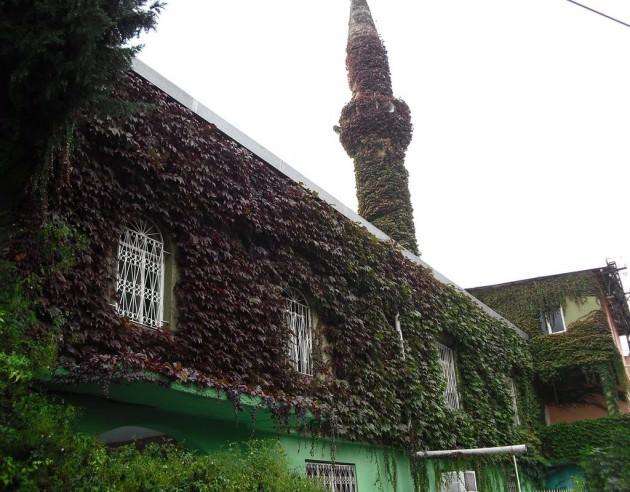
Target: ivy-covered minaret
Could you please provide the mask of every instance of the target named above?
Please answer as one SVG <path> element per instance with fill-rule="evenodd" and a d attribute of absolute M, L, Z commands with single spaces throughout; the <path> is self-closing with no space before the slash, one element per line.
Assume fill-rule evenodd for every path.
<path fill-rule="evenodd" d="M 346 63 L 350 88 L 353 94 L 350 102 L 343 108 L 340 119 L 340 140 L 347 153 L 354 161 L 359 214 L 411 251 L 418 253 L 408 181 L 408 173 L 404 165 L 405 152 L 411 140 L 412 128 L 409 106 L 393 95 L 387 52 L 378 34 L 366 0 L 351 0 L 351 5 Z"/>

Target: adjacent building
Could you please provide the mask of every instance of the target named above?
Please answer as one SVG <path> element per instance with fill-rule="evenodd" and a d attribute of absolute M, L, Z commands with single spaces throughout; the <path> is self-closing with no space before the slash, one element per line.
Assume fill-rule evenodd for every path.
<path fill-rule="evenodd" d="M 578 429 L 593 427 L 593 434 L 602 434 L 595 427 L 604 419 L 612 425 L 628 426 L 630 422 L 614 419 L 629 413 L 630 361 L 628 350 L 628 337 L 630 333 L 630 314 L 619 272 L 626 268 L 620 268 L 612 261 L 604 267 L 552 275 L 469 289 L 472 294 L 527 331 L 531 338 L 531 348 L 536 389 L 544 412 L 545 423 L 551 427 L 543 431 L 543 436 L 548 435 L 550 458 L 554 462 L 553 449 L 558 447 L 556 429 L 568 431 L 561 436 L 564 440 L 581 439 Z M 572 486 L 576 483 L 573 478 L 584 475 L 576 463 L 568 463 L 563 456 L 549 478 L 552 485 Z M 570 424 L 592 419 L 593 423 L 578 423 L 572 438 Z M 594 444 L 587 439 L 580 444 L 585 450 Z"/>

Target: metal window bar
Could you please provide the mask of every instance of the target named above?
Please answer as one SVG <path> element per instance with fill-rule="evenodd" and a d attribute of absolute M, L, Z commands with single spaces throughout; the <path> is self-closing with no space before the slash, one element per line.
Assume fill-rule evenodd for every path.
<path fill-rule="evenodd" d="M 358 492 L 355 465 L 349 464 L 343 464 L 316 462 L 306 462 L 306 469 L 308 477 L 322 482 L 324 486 L 328 488 L 333 492 Z"/>
<path fill-rule="evenodd" d="M 518 487 L 514 470 L 510 468 L 509 467 L 506 471 L 506 478 L 507 491 L 510 492 L 519 492 L 519 488 Z"/>
<path fill-rule="evenodd" d="M 117 282 L 117 295 L 116 312 L 136 323 L 153 328 L 160 328 L 163 323 L 164 255 L 164 246 L 161 234 L 154 227 L 142 222 L 137 222 L 124 229 L 119 242 L 118 253 Z"/>
<path fill-rule="evenodd" d="M 518 409 L 517 396 L 517 391 L 514 379 L 510 378 L 509 381 L 509 389 L 511 396 L 514 418 L 514 425 L 520 425 L 520 418 Z"/>
<path fill-rule="evenodd" d="M 299 294 L 293 292 L 289 292 L 286 298 L 286 308 L 285 315 L 288 328 L 290 333 L 289 348 L 289 357 L 296 371 L 306 375 L 313 375 L 312 360 L 312 318 L 310 308 Z"/>
<path fill-rule="evenodd" d="M 454 409 L 460 409 L 460 404 L 457 383 L 455 360 L 455 355 L 453 349 L 438 342 L 440 361 L 444 377 L 446 382 L 446 386 L 444 396 L 447 407 Z"/>
<path fill-rule="evenodd" d="M 537 489 L 533 492 L 576 492 L 576 489 L 570 488 L 556 488 L 552 489 Z"/>

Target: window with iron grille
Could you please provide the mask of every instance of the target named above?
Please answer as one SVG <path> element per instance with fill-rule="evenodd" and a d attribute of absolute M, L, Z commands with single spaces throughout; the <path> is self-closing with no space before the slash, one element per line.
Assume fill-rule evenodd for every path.
<path fill-rule="evenodd" d="M 304 298 L 297 291 L 288 291 L 286 295 L 286 302 L 285 317 L 290 334 L 289 347 L 289 357 L 295 370 L 303 374 L 309 375 L 313 375 L 312 364 L 312 318 L 310 309 Z"/>
<path fill-rule="evenodd" d="M 514 425 L 520 425 L 520 419 L 518 410 L 517 395 L 517 391 L 514 379 L 510 378 L 509 381 L 509 388 L 512 402 L 514 418 Z"/>
<path fill-rule="evenodd" d="M 144 222 L 137 222 L 123 229 L 118 246 L 117 282 L 117 292 L 116 312 L 136 323 L 153 328 L 160 328 L 163 323 L 164 259 L 164 244 L 162 236 L 156 228 Z"/>
<path fill-rule="evenodd" d="M 341 464 L 326 462 L 307 462 L 306 465 L 307 476 L 320 481 L 333 492 L 358 492 L 355 464 Z"/>
<path fill-rule="evenodd" d="M 519 492 L 515 475 L 513 471 L 512 471 L 508 473 L 507 480 L 507 488 L 508 492 Z"/>
<path fill-rule="evenodd" d="M 454 409 L 458 409 L 460 408 L 455 361 L 455 354 L 453 349 L 443 344 L 438 343 L 440 361 L 444 378 L 446 382 L 446 386 L 444 396 L 447 407 Z"/>
<path fill-rule="evenodd" d="M 478 491 L 476 479 L 476 475 L 474 471 L 455 471 L 453 472 L 446 472 L 441 474 L 441 492 L 476 492 Z"/>

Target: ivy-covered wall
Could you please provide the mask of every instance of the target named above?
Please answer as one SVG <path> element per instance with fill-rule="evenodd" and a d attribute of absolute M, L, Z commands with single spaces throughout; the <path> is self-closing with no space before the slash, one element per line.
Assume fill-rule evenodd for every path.
<path fill-rule="evenodd" d="M 343 108 L 340 119 L 340 141 L 354 163 L 359 214 L 411 251 L 418 253 L 408 179 L 408 172 L 404 165 L 405 153 L 411 141 L 412 129 L 410 109 L 405 102 L 393 96 L 392 86 L 387 52 L 374 24 L 366 0 L 352 0 L 351 5 L 346 63 L 352 98 Z"/>
<path fill-rule="evenodd" d="M 64 313 L 59 359 L 73 381 L 144 378 L 147 370 L 192 384 L 222 388 L 232 395 L 247 393 L 260 396 L 281 417 L 291 408 L 310 409 L 320 418 L 321 430 L 345 439 L 392 445 L 409 451 L 533 442 L 530 464 L 537 464 L 536 439 L 528 425 L 537 418 L 529 403 L 531 360 L 525 342 L 502 322 L 487 315 L 464 294 L 438 282 L 428 270 L 407 260 L 394 245 L 380 242 L 300 186 L 286 178 L 137 75 L 129 74 L 116 97 L 147 104 L 131 116 L 121 118 L 88 116 L 79 124 L 69 183 L 51 191 L 48 214 L 78 230 L 85 242 L 71 271 L 48 278 L 43 304 Z M 175 329 L 148 330 L 121 319 L 113 310 L 117 242 L 123 224 L 138 219 L 155 222 L 171 244 L 179 276 L 174 291 L 177 313 Z M 315 353 L 316 376 L 304 378 L 291 369 L 286 357 L 287 331 L 283 322 L 283 291 L 289 286 L 302 292 L 322 323 L 328 354 Z M 459 369 L 462 410 L 447 410 L 442 395 L 444 385 L 435 342 L 445 332 L 453 339 Z M 40 267 L 29 232 L 34 224 L 25 222 L 24 232 L 12 249 L 23 275 Z M 523 401 L 522 427 L 515 428 L 507 376 L 514 376 Z M 403 360 L 393 320 L 399 312 L 407 356 Z"/>
<path fill-rule="evenodd" d="M 579 401 L 593 392 L 601 392 L 606 397 L 609 414 L 617 414 L 618 387 L 623 391 L 626 380 L 622 360 L 612 337 L 606 314 L 601 301 L 602 289 L 597 271 L 585 271 L 473 289 L 469 289 L 471 293 L 529 333 L 532 338 L 531 348 L 535 373 L 541 383 L 569 386 L 570 401 Z M 541 331 L 541 316 L 552 313 L 562 305 L 566 326 L 566 332 L 549 335 Z M 576 381 L 580 383 L 581 388 L 572 387 Z M 553 397 L 559 399 L 557 393 Z"/>
<path fill-rule="evenodd" d="M 541 334 L 540 319 L 541 314 L 551 313 L 560 306 L 566 307 L 568 301 L 581 305 L 590 296 L 600 296 L 600 286 L 596 274 L 591 271 L 586 271 L 521 281 L 484 287 L 469 289 L 469 292 L 524 330 L 533 338 Z"/>
<path fill-rule="evenodd" d="M 606 448 L 616 442 L 625 443 L 625 448 L 630 441 L 630 414 L 620 417 L 613 417 L 569 423 L 556 424 L 543 428 L 541 432 L 542 443 L 545 454 L 553 465 L 580 464 L 592 450 Z"/>

